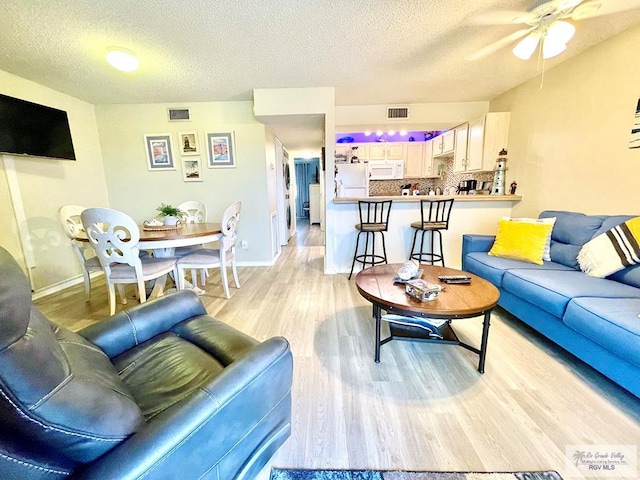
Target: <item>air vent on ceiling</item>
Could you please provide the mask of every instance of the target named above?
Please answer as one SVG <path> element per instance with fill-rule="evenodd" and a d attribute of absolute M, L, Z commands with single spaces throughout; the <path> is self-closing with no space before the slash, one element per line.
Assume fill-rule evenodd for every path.
<path fill-rule="evenodd" d="M 190 121 L 190 110 L 187 108 L 168 108 L 168 121 Z"/>
<path fill-rule="evenodd" d="M 387 110 L 387 118 L 390 119 L 405 119 L 409 117 L 409 112 L 407 107 L 389 107 Z"/>

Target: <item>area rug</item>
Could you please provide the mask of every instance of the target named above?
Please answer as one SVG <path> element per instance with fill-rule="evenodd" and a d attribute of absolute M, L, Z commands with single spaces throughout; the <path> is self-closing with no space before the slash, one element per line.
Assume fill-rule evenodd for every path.
<path fill-rule="evenodd" d="M 350 470 L 317 470 L 295 469 L 281 469 L 273 468 L 271 471 L 270 480 L 562 480 L 561 476 L 555 471 L 509 472 L 438 472 L 394 471 Z"/>

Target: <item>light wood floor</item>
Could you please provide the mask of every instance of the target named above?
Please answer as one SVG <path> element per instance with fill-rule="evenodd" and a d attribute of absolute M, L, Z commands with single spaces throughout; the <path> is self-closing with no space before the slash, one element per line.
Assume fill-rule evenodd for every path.
<path fill-rule="evenodd" d="M 241 290 L 231 287 L 232 298 L 225 301 L 217 272 L 213 272 L 202 298 L 210 314 L 261 340 L 279 334 L 289 339 L 294 357 L 292 435 L 273 458 L 270 466 L 309 468 L 355 468 L 456 471 L 556 470 L 565 477 L 565 448 L 570 445 L 637 445 L 640 440 L 640 401 L 498 308 L 493 316 L 485 375 L 477 373 L 477 355 L 457 347 L 396 340 L 382 347 L 380 364 L 373 363 L 374 338 L 370 304 L 361 297 L 347 275 L 324 275 L 322 237 L 318 226 L 301 221 L 298 234 L 291 239 L 274 267 L 240 267 Z M 37 306 L 50 318 L 75 330 L 105 317 L 108 312 L 104 283 L 97 283 L 92 301 L 85 304 L 81 285 L 36 301 Z M 479 344 L 481 318 L 454 322 L 460 337 L 469 343 Z M 258 477 L 268 479 L 268 467 Z"/>

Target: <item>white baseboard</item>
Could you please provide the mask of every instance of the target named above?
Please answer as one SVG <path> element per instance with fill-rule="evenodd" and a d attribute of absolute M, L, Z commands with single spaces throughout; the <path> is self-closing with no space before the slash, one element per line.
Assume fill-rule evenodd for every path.
<path fill-rule="evenodd" d="M 84 283 L 83 276 L 79 274 L 79 276 L 48 286 L 42 289 L 36 290 L 32 295 L 32 299 L 35 300 L 52 294 L 81 283 Z"/>
<path fill-rule="evenodd" d="M 32 299 L 36 300 L 76 285 L 84 282 L 82 274 L 77 276 L 57 283 L 35 291 L 32 295 Z M 242 267 L 269 267 L 274 265 L 277 259 L 277 257 L 270 261 L 250 262 L 237 262 L 237 266 Z M 100 276 L 102 273 L 98 273 Z"/>

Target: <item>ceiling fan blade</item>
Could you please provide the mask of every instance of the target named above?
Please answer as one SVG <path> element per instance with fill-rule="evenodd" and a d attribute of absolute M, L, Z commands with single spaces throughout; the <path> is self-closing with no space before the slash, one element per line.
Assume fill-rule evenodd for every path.
<path fill-rule="evenodd" d="M 499 25 L 512 24 L 527 23 L 531 16 L 530 12 L 511 10 L 480 10 L 467 16 L 464 23 L 472 25 Z"/>
<path fill-rule="evenodd" d="M 482 48 L 473 54 L 468 56 L 466 60 L 475 61 L 486 57 L 509 45 L 533 31 L 536 27 L 532 27 L 517 31 L 490 44 Z"/>
<path fill-rule="evenodd" d="M 583 3 L 577 6 L 572 12 L 570 17 L 574 20 L 579 20 L 601 16 L 622 12 L 635 9 L 640 9 L 640 0 L 591 0 Z"/>

